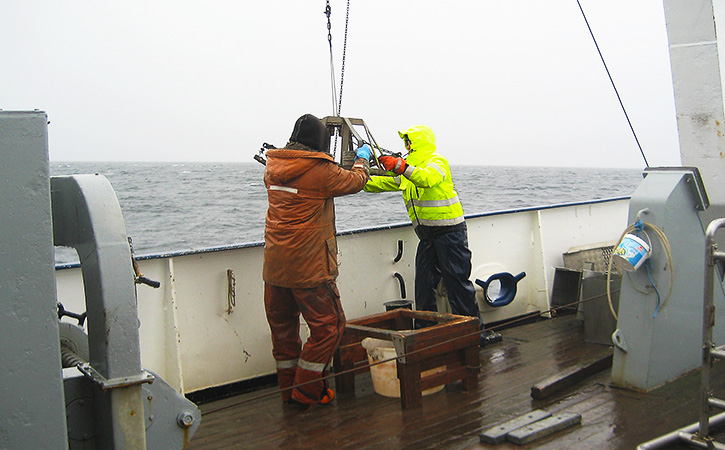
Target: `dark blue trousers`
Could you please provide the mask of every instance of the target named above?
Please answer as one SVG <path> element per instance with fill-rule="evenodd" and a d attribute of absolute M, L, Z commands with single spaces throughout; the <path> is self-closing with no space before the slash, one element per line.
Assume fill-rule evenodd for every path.
<path fill-rule="evenodd" d="M 435 294 L 439 283 L 442 278 L 453 314 L 476 317 L 480 319 L 478 306 L 475 295 L 475 288 L 469 279 L 471 274 L 471 253 L 468 247 L 467 232 L 467 226 L 464 222 L 456 225 L 439 227 L 419 225 L 415 230 L 420 240 L 418 246 L 416 255 L 415 296 L 416 310 L 437 311 L 436 299 Z M 433 325 L 421 320 L 416 326 L 423 327 Z"/>

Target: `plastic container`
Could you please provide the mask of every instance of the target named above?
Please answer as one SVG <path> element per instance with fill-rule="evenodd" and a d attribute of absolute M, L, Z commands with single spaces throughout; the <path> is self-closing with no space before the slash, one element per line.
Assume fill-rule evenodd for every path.
<path fill-rule="evenodd" d="M 613 252 L 612 256 L 614 264 L 621 270 L 632 272 L 638 269 L 650 255 L 650 248 L 649 244 L 637 236 L 630 234 L 626 234 L 623 238 L 619 245 Z"/>
<path fill-rule="evenodd" d="M 389 397 L 400 398 L 400 384 L 397 375 L 397 360 L 393 360 L 370 367 L 374 390 L 377 394 Z M 395 358 L 397 355 L 392 342 L 384 340 L 372 338 L 366 338 L 361 341 L 362 346 L 366 349 L 369 363 Z M 445 371 L 447 367 L 441 366 L 421 373 L 421 377 Z M 422 395 L 429 395 L 441 391 L 445 385 L 441 385 L 422 391 Z"/>

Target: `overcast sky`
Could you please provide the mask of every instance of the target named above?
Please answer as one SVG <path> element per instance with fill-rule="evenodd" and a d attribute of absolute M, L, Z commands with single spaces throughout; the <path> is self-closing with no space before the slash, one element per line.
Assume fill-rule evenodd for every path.
<path fill-rule="evenodd" d="M 219 161 L 250 162 L 263 142 L 284 146 L 297 117 L 308 112 L 319 116 L 334 115 L 324 0 L 222 0 L 66 0 L 5 1 L 0 15 L 0 108 L 7 110 L 40 109 L 48 113 L 50 156 L 52 161 Z M 404 150 L 396 131 L 414 124 L 428 124 L 436 133 L 438 148 L 453 164 L 621 167 L 642 168 L 644 163 L 575 0 L 529 1 L 351 0 L 341 115 L 364 119 L 380 145 L 393 150 Z M 680 164 L 662 0 L 580 0 L 651 167 Z M 331 0 L 335 74 L 335 89 L 339 91 L 346 0 Z"/>

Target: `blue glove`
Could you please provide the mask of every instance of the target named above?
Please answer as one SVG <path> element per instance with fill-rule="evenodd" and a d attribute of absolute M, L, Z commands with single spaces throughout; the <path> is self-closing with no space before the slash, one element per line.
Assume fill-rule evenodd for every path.
<path fill-rule="evenodd" d="M 372 156 L 372 151 L 369 145 L 365 144 L 360 147 L 357 150 L 356 154 L 356 158 L 363 158 L 369 161 Z"/>

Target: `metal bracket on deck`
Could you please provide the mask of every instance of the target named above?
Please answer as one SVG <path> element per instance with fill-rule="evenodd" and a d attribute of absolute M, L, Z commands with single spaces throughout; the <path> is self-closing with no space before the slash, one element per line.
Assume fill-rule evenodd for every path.
<path fill-rule="evenodd" d="M 405 336 L 393 334 L 392 337 L 392 341 L 394 345 L 396 352 L 398 356 L 406 354 L 406 350 L 404 340 Z M 404 364 L 407 363 L 407 358 L 404 356 L 396 358 L 399 362 Z"/>
<path fill-rule="evenodd" d="M 616 329 L 613 333 L 611 338 L 614 346 L 623 352 L 626 353 L 628 352 L 628 348 L 620 330 Z"/>
<path fill-rule="evenodd" d="M 107 379 L 97 371 L 88 363 L 81 363 L 76 366 L 82 374 L 91 380 L 104 390 L 132 386 L 147 383 L 152 383 L 155 379 L 154 375 L 145 370 L 136 376 Z"/>

